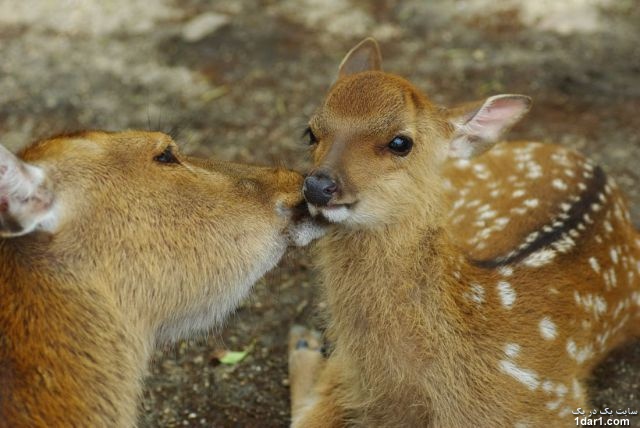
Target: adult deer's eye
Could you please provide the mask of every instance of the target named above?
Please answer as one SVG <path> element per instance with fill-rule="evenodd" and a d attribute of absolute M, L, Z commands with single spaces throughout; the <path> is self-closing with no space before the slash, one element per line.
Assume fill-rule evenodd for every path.
<path fill-rule="evenodd" d="M 399 156 L 406 156 L 411 150 L 413 145 L 413 141 L 409 137 L 398 135 L 393 138 L 387 145 L 387 146 L 392 153 Z"/>
<path fill-rule="evenodd" d="M 157 155 L 153 158 L 156 162 L 168 164 L 175 163 L 179 163 L 178 159 L 177 159 L 173 153 L 172 149 L 170 146 L 166 148 L 165 149 L 161 154 Z"/>
<path fill-rule="evenodd" d="M 309 145 L 313 145 L 317 143 L 319 141 L 318 140 L 312 131 L 310 127 L 307 127 L 303 134 L 303 137 L 307 137 L 308 139 L 308 143 Z"/>

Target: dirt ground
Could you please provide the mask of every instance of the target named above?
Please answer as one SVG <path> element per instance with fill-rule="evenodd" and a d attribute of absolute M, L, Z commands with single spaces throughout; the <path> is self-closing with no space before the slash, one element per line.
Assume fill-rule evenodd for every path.
<path fill-rule="evenodd" d="M 209 1 L 205 0 L 0 0 L 0 142 L 14 149 L 43 136 L 64 131 L 93 128 L 116 130 L 127 128 L 159 129 L 173 132 L 189 153 L 257 163 L 279 162 L 303 170 L 308 164 L 307 150 L 300 136 L 311 113 L 335 76 L 338 63 L 349 48 L 365 36 L 373 35 L 381 42 L 385 68 L 410 78 L 438 103 L 451 104 L 507 92 L 532 95 L 536 107 L 509 137 L 557 142 L 580 150 L 597 160 L 628 193 L 635 223 L 640 226 L 640 6 L 636 0 L 495 1 L 483 0 L 448 1 L 272 0 Z M 307 251 L 295 250 L 259 284 L 253 297 L 242 305 L 226 326 L 204 338 L 183 342 L 157 352 L 141 405 L 140 427 L 206 426 L 227 427 L 287 426 L 289 419 L 285 337 L 292 322 L 321 326 L 316 295 L 318 283 Z M 640 409 L 640 341 L 615 352 L 597 369 L 590 387 L 595 406 Z M 234 366 L 220 365 L 214 354 L 222 349 L 251 350 L 246 359 Z M 640 426 L 639 416 L 631 424 Z"/>

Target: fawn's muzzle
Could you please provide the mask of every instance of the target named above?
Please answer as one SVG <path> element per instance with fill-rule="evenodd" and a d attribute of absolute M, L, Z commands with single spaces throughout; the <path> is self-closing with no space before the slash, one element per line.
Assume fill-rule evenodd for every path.
<path fill-rule="evenodd" d="M 338 186 L 336 182 L 324 173 L 317 173 L 307 177 L 304 181 L 303 192 L 305 199 L 310 203 L 317 206 L 326 206 L 338 189 Z"/>

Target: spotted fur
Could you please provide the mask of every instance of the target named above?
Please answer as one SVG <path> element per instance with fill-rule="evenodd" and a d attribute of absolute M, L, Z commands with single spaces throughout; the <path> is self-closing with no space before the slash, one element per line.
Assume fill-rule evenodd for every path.
<path fill-rule="evenodd" d="M 310 122 L 318 141 L 314 154 L 314 168 L 322 167 L 341 186 L 327 206 L 345 203 L 343 216 L 319 243 L 316 262 L 323 277 L 323 289 L 328 305 L 328 334 L 336 348 L 319 374 L 296 370 L 291 380 L 320 376 L 315 388 L 306 398 L 313 405 L 293 407 L 295 427 L 386 426 L 483 427 L 568 426 L 573 423 L 572 409 L 590 408 L 583 381 L 612 348 L 640 333 L 640 236 L 631 223 L 626 201 L 612 178 L 578 153 L 556 145 L 531 142 L 501 143 L 490 149 L 499 134 L 483 127 L 511 123 L 521 110 L 521 98 L 509 95 L 451 110 L 435 106 L 417 89 L 405 80 L 374 67 L 381 62 L 363 59 L 379 56 L 377 45 L 370 39 L 355 47 L 343 64 L 356 52 L 362 69 L 342 73 Z M 401 159 L 379 149 L 398 132 L 408 133 L 414 140 L 414 149 Z M 474 147 L 477 133 L 484 133 L 482 147 Z M 485 106 L 485 116 L 476 120 L 479 105 Z M 450 159 L 474 154 L 479 155 L 469 159 Z"/>

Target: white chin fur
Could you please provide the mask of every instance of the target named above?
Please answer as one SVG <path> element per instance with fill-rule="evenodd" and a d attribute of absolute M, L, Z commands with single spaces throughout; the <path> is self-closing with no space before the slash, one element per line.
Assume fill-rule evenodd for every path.
<path fill-rule="evenodd" d="M 326 226 L 320 225 L 312 221 L 305 221 L 292 227 L 289 231 L 289 237 L 290 243 L 296 246 L 304 246 L 308 244 L 313 240 L 318 238 L 324 235 L 326 231 Z"/>
<path fill-rule="evenodd" d="M 313 217 L 317 216 L 319 213 L 319 211 L 317 207 L 309 203 L 307 203 L 307 205 L 310 215 Z"/>
<path fill-rule="evenodd" d="M 340 207 L 328 208 L 319 208 L 319 210 L 326 219 L 331 222 L 335 223 L 339 223 L 344 221 L 351 216 L 350 209 L 344 206 L 338 206 Z"/>

